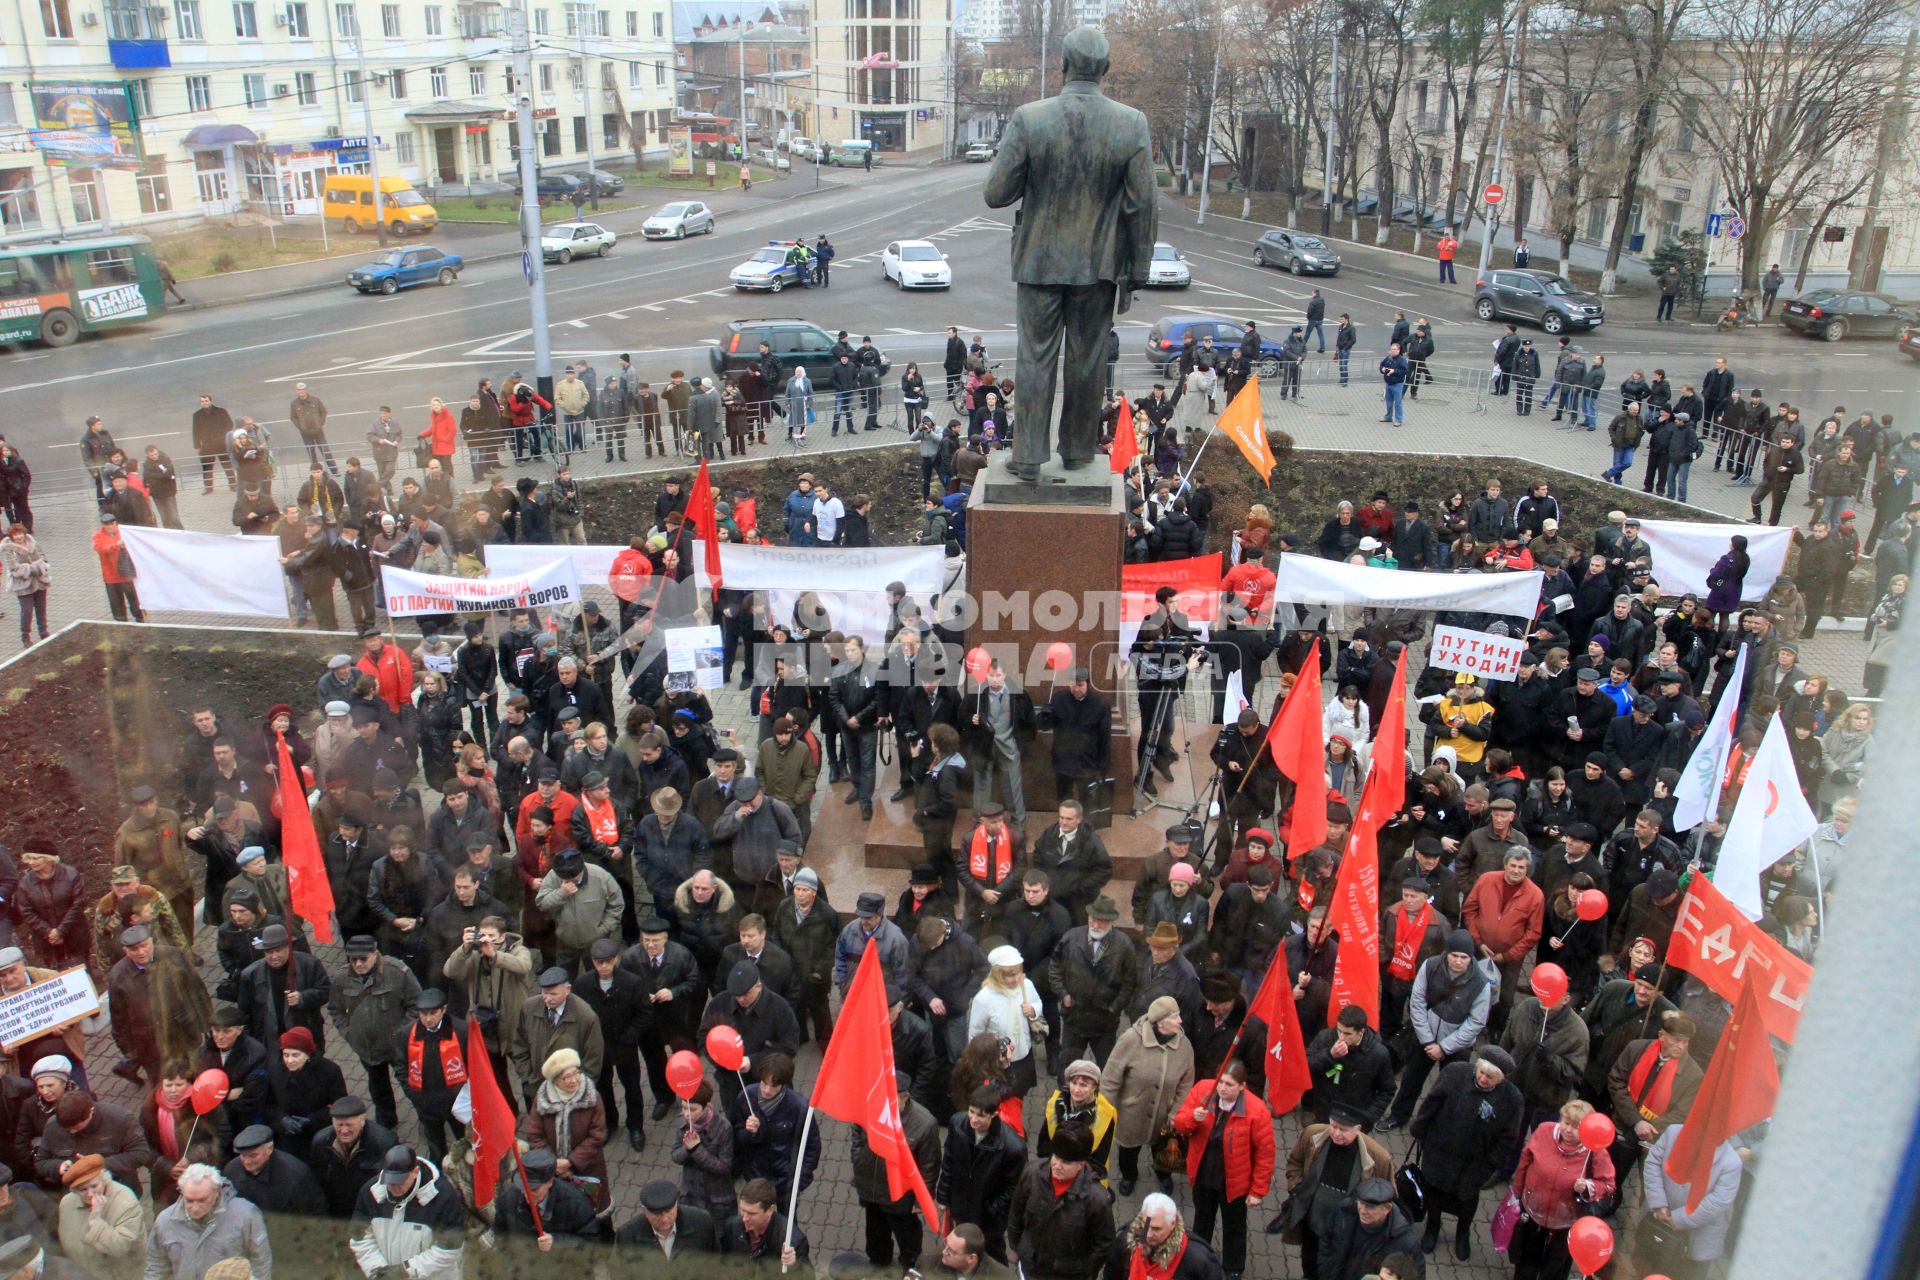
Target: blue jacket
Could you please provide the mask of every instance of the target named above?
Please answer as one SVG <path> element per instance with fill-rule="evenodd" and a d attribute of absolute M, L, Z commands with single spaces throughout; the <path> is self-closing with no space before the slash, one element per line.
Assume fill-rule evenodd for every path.
<path fill-rule="evenodd" d="M 802 546 L 816 545 L 813 520 L 813 497 L 795 488 L 784 501 L 783 508 L 789 545 Z"/>
<path fill-rule="evenodd" d="M 1409 368 L 1407 359 L 1401 355 L 1391 355 L 1381 360 L 1380 369 L 1385 384 L 1389 386 L 1400 385 L 1405 382 Z"/>

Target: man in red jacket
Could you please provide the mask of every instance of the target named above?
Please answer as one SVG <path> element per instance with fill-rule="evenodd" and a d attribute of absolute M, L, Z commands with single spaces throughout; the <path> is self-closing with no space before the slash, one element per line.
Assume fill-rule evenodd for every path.
<path fill-rule="evenodd" d="M 121 539 L 117 517 L 111 512 L 103 512 L 100 517 L 100 528 L 93 534 L 92 544 L 100 563 L 102 576 L 113 616 L 116 620 L 142 622 L 146 620 L 135 587 L 135 569 Z"/>
<path fill-rule="evenodd" d="M 1483 955 L 1494 960 L 1500 969 L 1501 981 L 1498 1002 L 1490 1017 L 1490 1029 L 1496 1036 L 1504 1024 L 1518 985 L 1522 963 L 1540 940 L 1544 925 L 1544 894 L 1528 875 L 1531 859 L 1527 846 L 1517 844 L 1508 849 L 1500 871 L 1481 874 L 1462 906 L 1462 922 Z"/>
<path fill-rule="evenodd" d="M 1246 1087 L 1246 1068 L 1237 1058 L 1226 1063 L 1217 1078 L 1199 1081 L 1171 1117 L 1174 1128 L 1187 1137 L 1187 1170 L 1194 1194 L 1193 1236 L 1210 1244 L 1216 1213 L 1223 1222 L 1221 1261 L 1225 1275 L 1236 1280 L 1245 1270 L 1248 1210 L 1259 1206 L 1271 1187 L 1276 1151 L 1271 1112 L 1263 1100 Z"/>
<path fill-rule="evenodd" d="M 394 715 L 399 716 L 404 708 L 410 708 L 414 677 L 414 668 L 410 658 L 397 646 L 387 645 L 382 634 L 376 629 L 370 629 L 363 633 L 364 652 L 355 669 L 376 678 L 378 695 Z"/>

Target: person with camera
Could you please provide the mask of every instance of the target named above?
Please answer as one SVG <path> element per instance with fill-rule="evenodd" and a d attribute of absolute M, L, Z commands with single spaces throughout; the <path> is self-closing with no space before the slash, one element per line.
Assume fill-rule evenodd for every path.
<path fill-rule="evenodd" d="M 1168 585 L 1156 590 L 1156 608 L 1143 625 L 1129 656 L 1134 664 L 1141 728 L 1135 774 L 1147 795 L 1158 794 L 1152 772 L 1157 770 L 1166 782 L 1174 782 L 1173 763 L 1179 758 L 1171 743 L 1178 698 L 1184 690 L 1187 675 L 1199 666 L 1201 656 L 1196 636 L 1186 615 L 1173 607 L 1177 592 Z"/>

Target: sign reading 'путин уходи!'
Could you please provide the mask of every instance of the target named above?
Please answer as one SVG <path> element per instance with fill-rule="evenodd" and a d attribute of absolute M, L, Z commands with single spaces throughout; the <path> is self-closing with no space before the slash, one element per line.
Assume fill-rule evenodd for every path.
<path fill-rule="evenodd" d="M 1483 679 L 1516 680 L 1520 659 L 1526 648 L 1524 641 L 1446 625 L 1436 625 L 1428 659 L 1430 665 L 1446 670 L 1465 671 Z"/>
<path fill-rule="evenodd" d="M 20 992 L 0 998 L 0 1050 L 11 1051 L 22 1043 L 57 1032 L 99 1012 L 99 1000 L 86 970 L 79 967 L 64 972 L 51 979 L 37 983 Z"/>

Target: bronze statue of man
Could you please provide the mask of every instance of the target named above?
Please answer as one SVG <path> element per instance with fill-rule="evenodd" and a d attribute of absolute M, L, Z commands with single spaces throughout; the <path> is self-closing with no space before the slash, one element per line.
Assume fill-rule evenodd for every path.
<path fill-rule="evenodd" d="M 1133 289 L 1145 284 L 1155 238 L 1154 185 L 1147 119 L 1140 111 L 1105 98 L 1097 83 L 1109 68 L 1109 43 L 1100 29 L 1084 25 L 1067 34 L 1063 46 L 1064 82 L 1059 95 L 1018 107 L 1008 124 L 986 186 L 986 204 L 997 209 L 1021 202 L 1012 239 L 1012 275 L 1017 288 L 1019 337 L 1017 384 L 1021 409 L 1012 447 L 1012 472 L 1033 481 L 1052 450 L 1049 431 L 1063 345 L 1066 365 L 1057 451 L 1068 470 L 1090 464 L 1098 447 L 1106 374 L 1106 347 L 1116 303 L 1126 312 Z"/>

